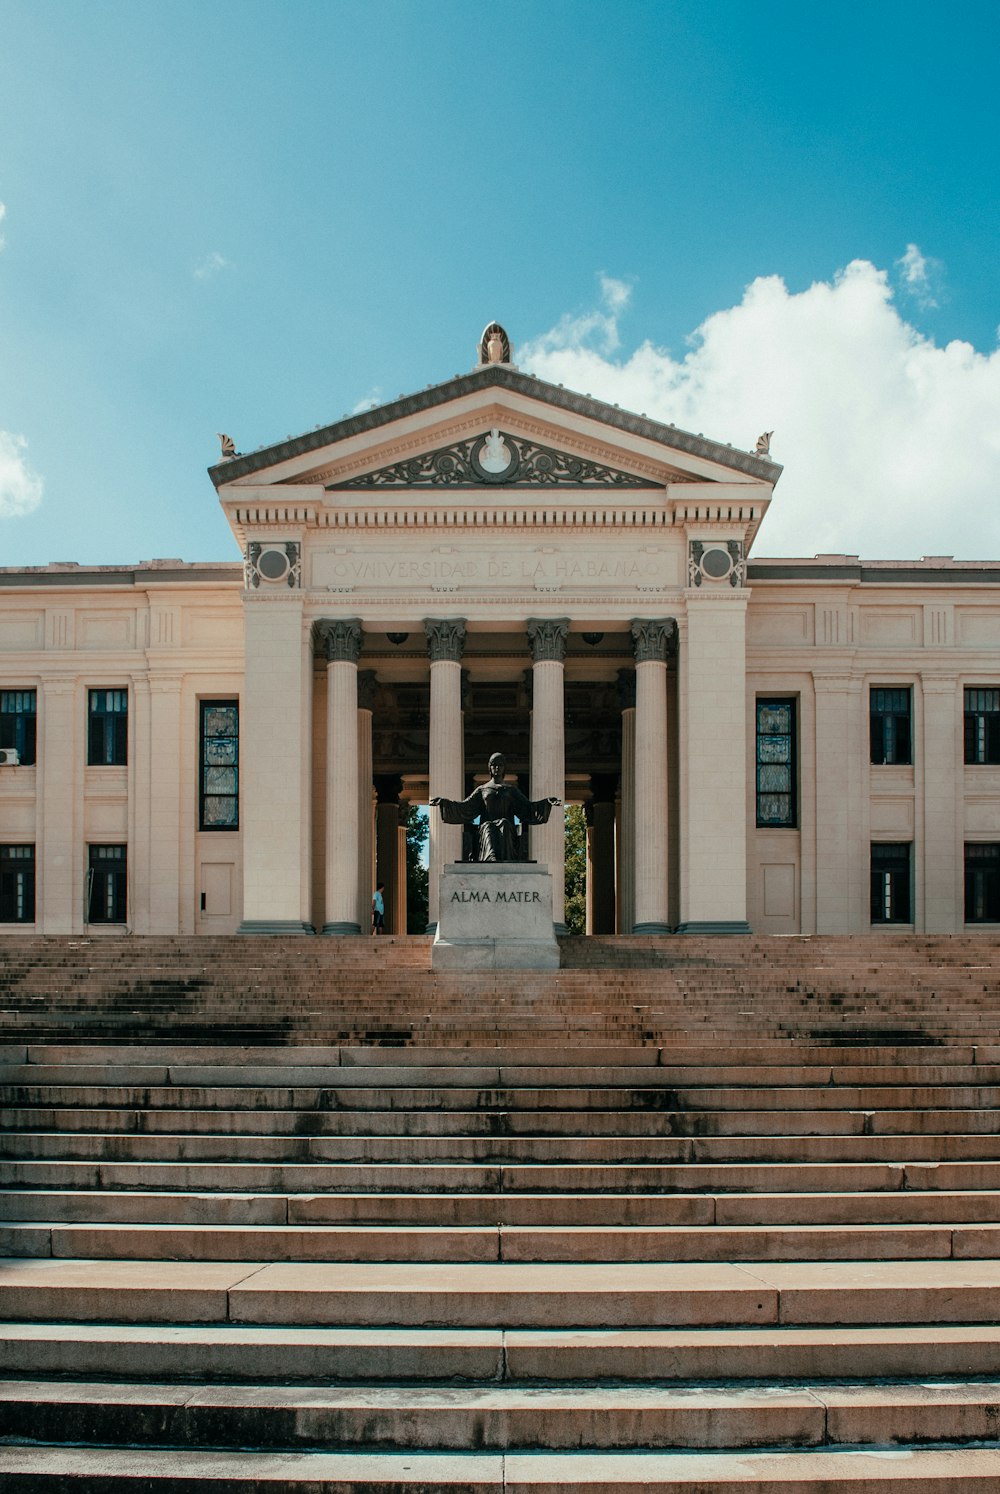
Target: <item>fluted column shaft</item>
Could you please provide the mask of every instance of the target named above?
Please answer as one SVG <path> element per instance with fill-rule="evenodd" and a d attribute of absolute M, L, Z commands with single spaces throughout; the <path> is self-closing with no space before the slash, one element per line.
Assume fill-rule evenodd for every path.
<path fill-rule="evenodd" d="M 425 619 L 424 624 L 430 660 L 429 797 L 464 798 L 464 761 L 461 690 L 461 662 L 465 640 L 465 623 L 463 619 Z M 462 826 L 444 824 L 436 811 L 431 810 L 429 819 L 428 884 L 428 933 L 437 929 L 440 879 L 445 865 L 462 860 Z"/>
<path fill-rule="evenodd" d="M 531 734 L 530 797 L 537 799 L 554 795 L 563 801 L 565 790 L 564 661 L 569 619 L 529 619 L 528 635 L 533 657 Z M 530 837 L 532 859 L 548 866 L 553 882 L 553 920 L 558 932 L 565 932 L 565 828 L 564 809 L 554 807 L 546 825 L 532 827 Z"/>
<path fill-rule="evenodd" d="M 361 931 L 368 934 L 372 921 L 371 899 L 375 888 L 375 798 L 373 782 L 372 709 L 376 675 L 374 670 L 365 670 L 358 673 L 358 888 L 357 917 Z"/>
<path fill-rule="evenodd" d="M 324 934 L 358 934 L 359 866 L 358 662 L 361 644 L 361 627 L 357 619 L 326 621 L 317 627 L 327 657 L 327 792 L 325 913 Z"/>
<path fill-rule="evenodd" d="M 668 802 L 666 652 L 676 626 L 671 619 L 638 619 L 632 625 L 636 664 L 635 751 L 634 789 L 636 810 L 634 828 L 635 846 L 634 933 L 669 933 L 668 908 Z"/>

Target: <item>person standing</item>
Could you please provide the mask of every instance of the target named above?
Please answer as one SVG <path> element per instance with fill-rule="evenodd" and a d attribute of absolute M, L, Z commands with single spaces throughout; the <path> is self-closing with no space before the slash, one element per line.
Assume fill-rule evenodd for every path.
<path fill-rule="evenodd" d="M 372 936 L 384 933 L 384 882 L 379 882 L 372 898 Z"/>

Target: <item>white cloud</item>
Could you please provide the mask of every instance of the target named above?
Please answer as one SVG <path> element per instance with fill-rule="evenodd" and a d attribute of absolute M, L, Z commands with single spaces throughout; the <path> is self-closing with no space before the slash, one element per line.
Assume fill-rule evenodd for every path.
<path fill-rule="evenodd" d="M 903 287 L 917 302 L 922 309 L 936 309 L 939 305 L 939 286 L 942 279 L 943 267 L 939 261 L 924 255 L 916 244 L 909 243 L 904 254 L 896 263 L 901 272 Z"/>
<path fill-rule="evenodd" d="M 6 217 L 7 211 L 6 203 L 0 201 L 0 226 Z M 0 251 L 6 247 L 6 237 L 0 229 Z"/>
<path fill-rule="evenodd" d="M 351 416 L 366 412 L 382 402 L 382 392 L 380 387 L 374 386 L 369 393 L 356 403 L 349 412 Z"/>
<path fill-rule="evenodd" d="M 779 276 L 757 278 L 739 303 L 709 316 L 689 339 L 689 350 L 680 358 L 646 340 L 627 356 L 612 356 L 617 346 L 619 313 L 604 295 L 600 309 L 588 315 L 567 319 L 520 349 L 519 364 L 540 376 L 750 451 L 760 431 L 773 429 L 772 456 L 786 466 L 754 553 L 764 555 L 846 552 L 887 559 L 951 553 L 963 558 L 1000 558 L 1000 349 L 984 355 L 960 340 L 941 347 L 909 325 L 894 305 L 888 274 L 865 261 L 854 261 L 829 281 L 792 294 Z"/>
<path fill-rule="evenodd" d="M 604 354 L 616 353 L 620 345 L 618 320 L 628 306 L 632 295 L 632 287 L 626 282 L 600 273 L 600 307 L 577 315 L 565 314 L 555 328 L 521 349 L 519 361 L 524 362 L 529 353 L 550 352 L 565 349 L 583 350 L 589 341 L 594 340 Z"/>
<path fill-rule="evenodd" d="M 213 251 L 205 259 L 193 272 L 194 278 L 201 280 L 205 280 L 224 270 L 232 267 L 232 263 L 217 251 Z"/>
<path fill-rule="evenodd" d="M 41 502 L 43 493 L 43 481 L 29 466 L 24 455 L 27 445 L 26 438 L 0 430 L 0 518 L 14 518 L 22 516 L 36 509 Z"/>

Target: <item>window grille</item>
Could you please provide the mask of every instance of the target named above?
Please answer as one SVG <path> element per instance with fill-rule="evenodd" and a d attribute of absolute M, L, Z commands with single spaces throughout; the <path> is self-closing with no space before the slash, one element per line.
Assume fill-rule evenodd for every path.
<path fill-rule="evenodd" d="M 964 760 L 967 765 L 1000 764 L 1000 687 L 965 687 L 964 694 Z"/>
<path fill-rule="evenodd" d="M 872 687 L 870 691 L 870 759 L 872 764 L 912 764 L 911 702 L 912 694 L 910 687 L 900 688 Z"/>
<path fill-rule="evenodd" d="M 88 733 L 88 765 L 127 765 L 128 689 L 102 689 L 89 690 Z"/>
<path fill-rule="evenodd" d="M 1000 844 L 982 843 L 966 843 L 965 848 L 965 923 L 1000 923 Z"/>
<path fill-rule="evenodd" d="M 770 700 L 758 699 L 756 705 L 756 822 L 759 827 L 795 828 L 797 822 L 796 781 L 796 713 L 794 699 Z"/>
<path fill-rule="evenodd" d="M 127 849 L 125 845 L 93 845 L 89 846 L 87 916 L 88 923 L 124 924 L 127 917 Z"/>
<path fill-rule="evenodd" d="M 34 764 L 36 760 L 36 689 L 0 690 L 0 748 L 16 749 L 21 763 L 27 765 Z"/>
<path fill-rule="evenodd" d="M 911 845 L 907 843 L 872 843 L 871 848 L 870 873 L 871 877 L 871 923 L 876 924 L 911 922 Z"/>
<path fill-rule="evenodd" d="M 0 849 L 0 923 L 33 923 L 35 919 L 35 858 L 33 845 L 2 845 Z"/>

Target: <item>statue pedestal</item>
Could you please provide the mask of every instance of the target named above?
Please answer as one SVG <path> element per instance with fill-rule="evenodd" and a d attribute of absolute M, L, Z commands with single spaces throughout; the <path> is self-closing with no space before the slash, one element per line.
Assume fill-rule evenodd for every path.
<path fill-rule="evenodd" d="M 441 876 L 438 926 L 432 949 L 432 970 L 554 970 L 559 968 L 559 951 L 554 932 L 552 909 L 552 877 L 544 867 L 524 862 L 457 863 L 446 866 Z"/>

